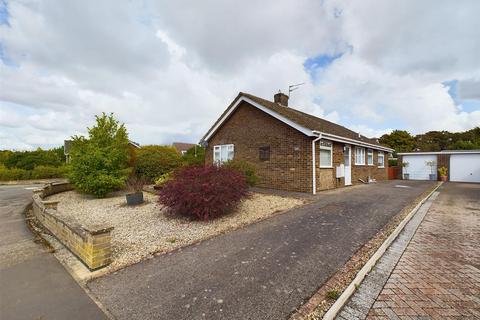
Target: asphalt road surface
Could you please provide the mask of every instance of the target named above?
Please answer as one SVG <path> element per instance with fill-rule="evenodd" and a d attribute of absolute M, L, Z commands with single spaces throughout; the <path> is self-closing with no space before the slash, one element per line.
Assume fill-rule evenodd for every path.
<path fill-rule="evenodd" d="M 57 260 L 43 245 L 34 242 L 34 236 L 27 227 L 24 214 L 24 210 L 31 200 L 33 186 L 0 186 L 0 319 L 12 320 L 17 319 L 47 320 L 62 319 L 105 319 L 104 314 Z"/>
<path fill-rule="evenodd" d="M 160 255 L 89 283 L 90 288 L 101 302 L 119 319 L 286 319 L 304 301 L 308 298 L 365 243 L 381 229 L 392 217 L 433 185 L 431 181 L 386 181 L 373 185 L 367 185 L 318 194 L 315 202 L 305 206 L 249 226 L 169 254 Z"/>

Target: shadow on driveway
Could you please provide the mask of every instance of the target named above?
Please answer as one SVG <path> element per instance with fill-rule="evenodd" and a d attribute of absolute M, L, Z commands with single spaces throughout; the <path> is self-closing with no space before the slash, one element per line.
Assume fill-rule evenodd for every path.
<path fill-rule="evenodd" d="M 88 283 L 91 289 L 105 306 L 119 319 L 284 319 L 312 294 L 366 242 L 378 232 L 390 219 L 436 183 L 427 181 L 386 181 L 375 184 L 324 192 L 316 196 L 314 202 L 288 212 L 172 253 L 158 256 Z"/>

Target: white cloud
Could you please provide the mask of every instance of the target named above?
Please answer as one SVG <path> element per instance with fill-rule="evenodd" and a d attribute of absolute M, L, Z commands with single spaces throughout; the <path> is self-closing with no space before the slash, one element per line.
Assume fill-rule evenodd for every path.
<path fill-rule="evenodd" d="M 477 57 L 480 47 L 480 23 L 475 15 L 480 6 L 475 0 L 458 3 L 443 1 L 396 1 L 376 2 L 270 0 L 266 2 L 206 1 L 171 2 L 165 1 L 120 2 L 116 1 L 27 1 L 9 2 L 9 25 L 0 25 L 0 41 L 4 56 L 15 62 L 13 66 L 0 63 L 0 148 L 31 148 L 61 144 L 64 138 L 83 132 L 102 111 L 113 112 L 127 125 L 132 139 L 141 143 L 169 143 L 174 140 L 197 141 L 240 90 L 270 99 L 278 89 L 285 91 L 290 83 L 306 83 L 292 94 L 290 104 L 305 111 L 348 126 L 369 136 L 378 136 L 393 129 L 402 128 L 416 133 L 435 129 L 464 130 L 480 123 L 480 110 L 467 112 L 460 109 L 442 82 L 458 79 L 460 96 L 478 99 L 475 89 L 480 78 L 480 61 Z M 318 69 L 314 81 L 303 65 L 306 59 L 325 54 L 330 56 L 345 53 L 324 69 Z"/>

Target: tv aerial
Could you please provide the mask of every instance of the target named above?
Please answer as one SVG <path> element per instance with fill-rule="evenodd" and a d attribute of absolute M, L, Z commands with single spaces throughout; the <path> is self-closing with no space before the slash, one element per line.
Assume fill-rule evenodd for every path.
<path fill-rule="evenodd" d="M 291 92 L 296 91 L 294 90 L 300 89 L 298 88 L 306 83 L 300 83 L 298 84 L 289 85 L 288 90 L 288 96 L 290 97 Z"/>

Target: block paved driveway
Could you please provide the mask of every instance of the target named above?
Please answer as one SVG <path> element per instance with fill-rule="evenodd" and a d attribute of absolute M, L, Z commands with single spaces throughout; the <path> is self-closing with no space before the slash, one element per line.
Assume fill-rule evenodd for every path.
<path fill-rule="evenodd" d="M 321 193 L 313 203 L 249 226 L 169 254 L 161 255 L 90 282 L 88 286 L 101 302 L 119 319 L 286 319 L 301 303 L 307 299 L 368 240 L 396 214 L 434 184 L 430 182 L 410 181 L 386 181 L 371 185 L 366 185 Z M 409 187 L 397 187 L 398 183 Z"/>
<path fill-rule="evenodd" d="M 441 187 L 439 196 L 433 203 L 409 244 L 369 312 L 367 319 L 480 319 L 480 184 L 447 183 Z"/>

